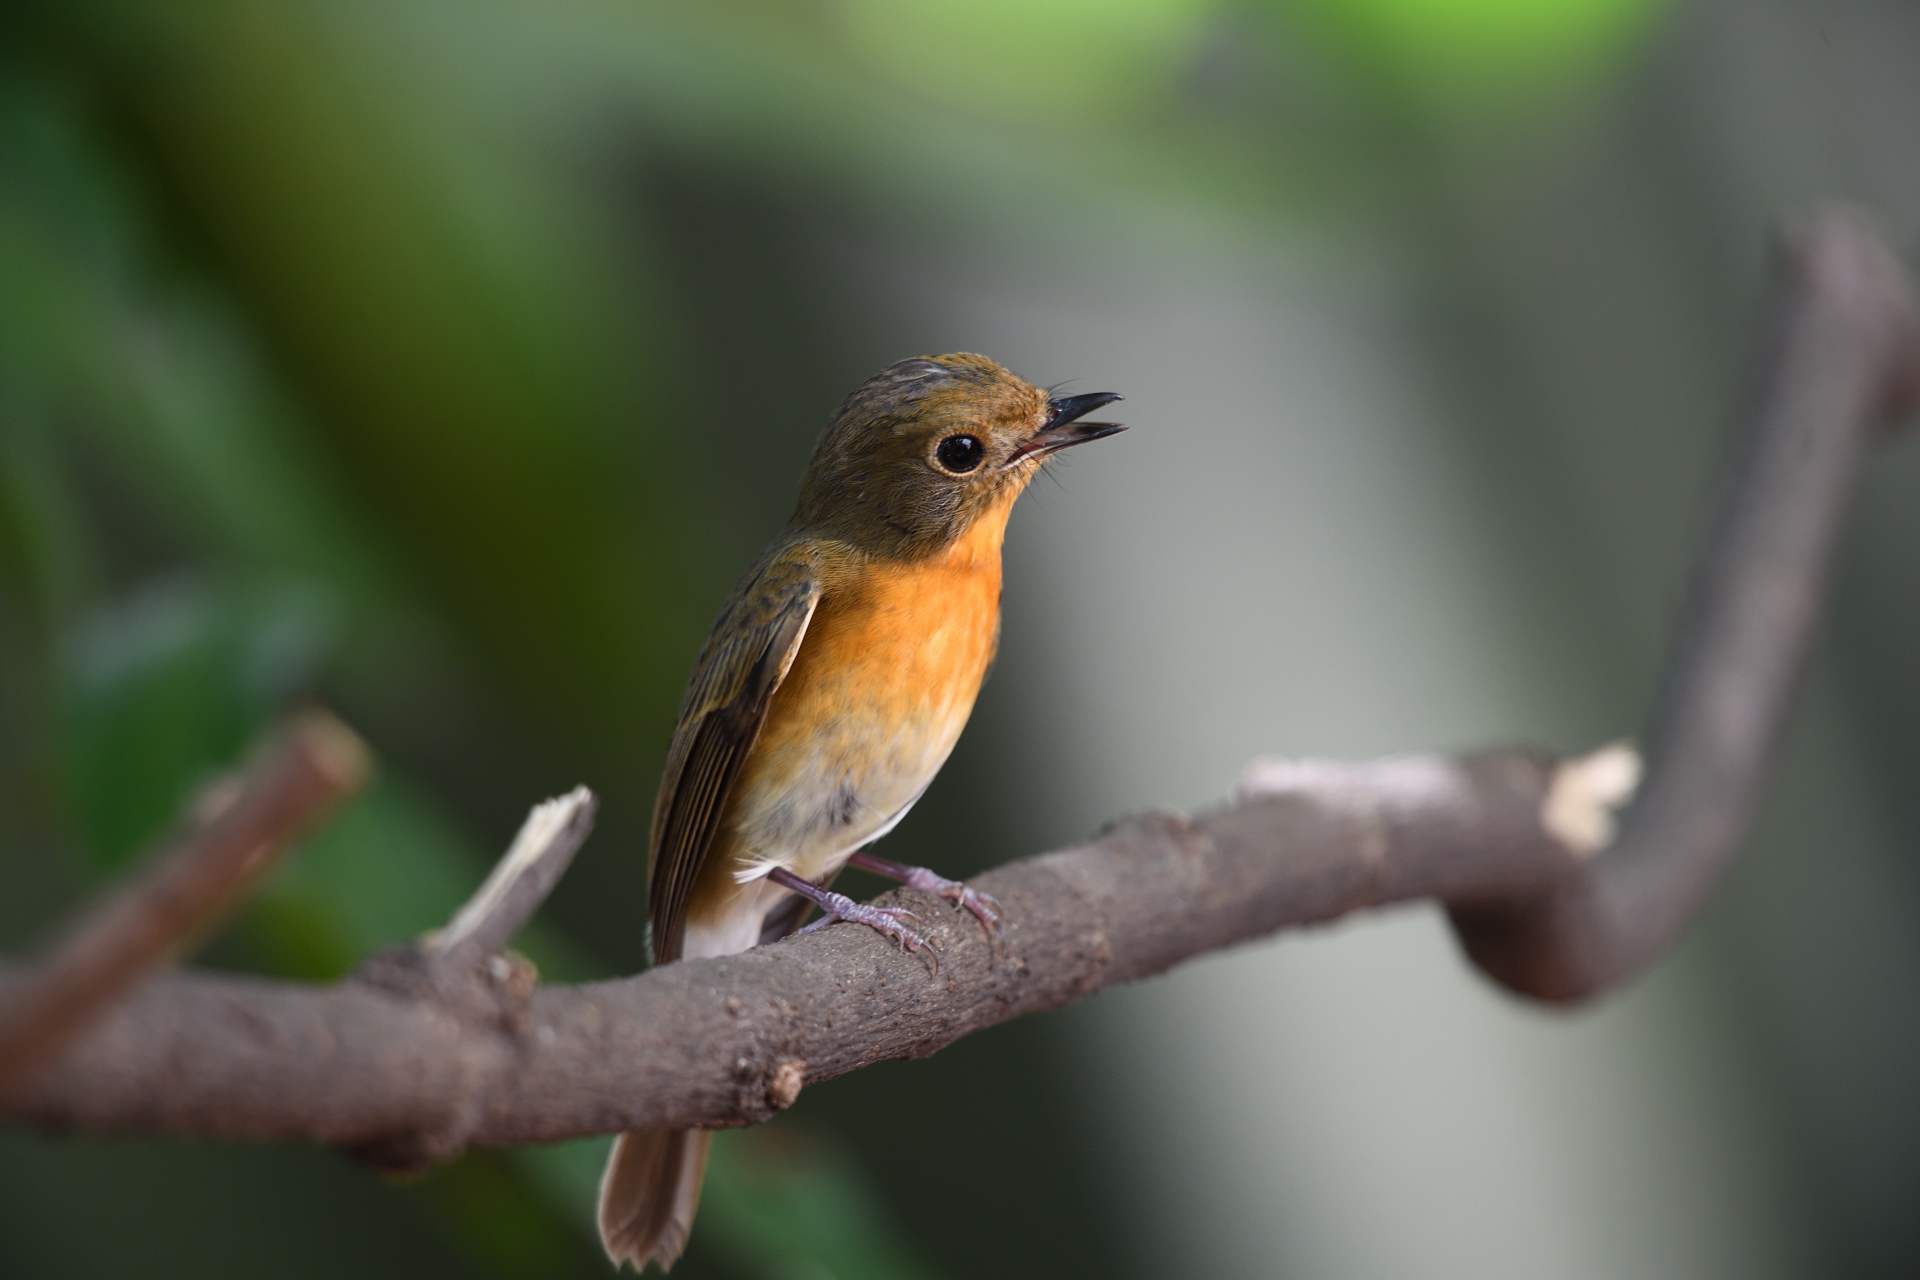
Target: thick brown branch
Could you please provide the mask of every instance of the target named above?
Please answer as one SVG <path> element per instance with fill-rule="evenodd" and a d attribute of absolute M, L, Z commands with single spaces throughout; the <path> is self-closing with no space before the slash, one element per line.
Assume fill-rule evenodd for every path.
<path fill-rule="evenodd" d="M 663 1125 L 735 1125 L 760 1120 L 792 1101 L 803 1081 L 832 1078 L 879 1060 L 927 1055 L 962 1036 L 1025 1014 L 1055 1008 L 1237 942 L 1384 903 L 1426 898 L 1468 901 L 1554 884 L 1579 858 L 1542 821 L 1567 768 L 1543 757 L 1506 753 L 1467 759 L 1415 758 L 1354 765 L 1316 765 L 1278 779 L 1262 767 L 1240 801 L 1191 821 L 1165 816 L 1127 822 L 1087 845 L 1006 865 L 977 881 L 1005 906 L 1009 929 L 998 957 L 970 918 L 931 898 L 913 904 L 941 927 L 945 961 L 939 978 L 865 929 L 840 927 L 729 958 L 683 962 L 625 980 L 531 990 L 504 1016 L 466 1016 L 435 1000 L 359 982 L 328 988 L 188 974 L 157 979 L 125 1002 L 5 1109 L 13 1118 L 56 1127 L 280 1139 L 446 1153 L 468 1143 L 516 1143 Z M 1600 810 L 1610 797 L 1603 787 L 1587 803 Z"/>
<path fill-rule="evenodd" d="M 296 719 L 240 778 L 215 786 L 182 836 L 68 928 L 26 980 L 12 985 L 0 1002 L 0 1091 L 51 1056 L 106 1005 L 223 915 L 292 841 L 362 783 L 367 771 L 367 753 L 352 732 L 327 715 L 314 712 Z"/>

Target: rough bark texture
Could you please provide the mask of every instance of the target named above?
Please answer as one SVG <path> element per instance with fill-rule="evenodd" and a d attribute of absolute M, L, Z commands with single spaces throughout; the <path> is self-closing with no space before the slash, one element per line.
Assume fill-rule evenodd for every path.
<path fill-rule="evenodd" d="M 836 1077 L 877 1061 L 929 1055 L 967 1033 L 1076 1000 L 1231 944 L 1386 903 L 1436 897 L 1457 903 L 1550 886 L 1577 866 L 1577 856 L 1541 826 L 1554 764 L 1540 757 L 1510 752 L 1456 761 L 1420 758 L 1317 768 L 1286 794 L 1254 794 L 1194 820 L 1159 815 L 1124 822 L 1092 843 L 1003 866 L 976 881 L 1006 907 L 1007 932 L 996 949 L 971 919 L 940 900 L 902 893 L 934 923 L 946 956 L 939 977 L 865 928 L 842 926 L 728 958 L 684 962 L 618 981 L 536 988 L 517 967 L 496 964 L 473 987 L 408 981 L 404 953 L 369 977 L 328 988 L 188 973 L 151 980 L 3 1107 L 13 1118 L 51 1127 L 312 1141 L 378 1149 L 389 1162 L 409 1163 L 477 1143 L 516 1143 L 638 1128 L 741 1125 L 791 1104 L 802 1082 Z"/>

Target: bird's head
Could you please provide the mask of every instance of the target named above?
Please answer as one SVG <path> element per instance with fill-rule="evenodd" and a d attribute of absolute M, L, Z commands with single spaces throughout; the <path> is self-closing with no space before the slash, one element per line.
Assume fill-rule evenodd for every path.
<path fill-rule="evenodd" d="M 1119 424 L 1082 421 L 1086 414 L 1122 398 L 1109 392 L 1054 397 L 983 355 L 959 353 L 902 360 L 875 374 L 849 395 L 820 441 L 807 470 L 795 519 L 798 526 L 841 538 L 873 553 L 909 558 L 937 553 L 967 533 L 982 517 L 1001 519 L 1050 454 L 1124 430 Z"/>

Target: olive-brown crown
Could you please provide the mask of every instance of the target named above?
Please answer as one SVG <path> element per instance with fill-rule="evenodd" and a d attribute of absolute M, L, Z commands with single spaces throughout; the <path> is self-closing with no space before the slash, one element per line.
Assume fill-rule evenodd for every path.
<path fill-rule="evenodd" d="M 869 378 L 849 395 L 822 436 L 806 472 L 794 520 L 795 527 L 836 537 L 870 552 L 909 558 L 934 553 L 964 534 L 980 516 L 1010 503 L 1031 479 L 1045 450 L 1031 450 L 1031 443 L 1049 420 L 1049 395 L 988 357 L 969 352 L 903 359 Z"/>

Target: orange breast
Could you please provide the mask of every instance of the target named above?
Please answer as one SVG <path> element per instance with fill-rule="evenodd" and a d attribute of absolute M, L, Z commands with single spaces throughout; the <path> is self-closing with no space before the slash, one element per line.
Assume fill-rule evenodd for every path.
<path fill-rule="evenodd" d="M 853 715 L 881 729 L 918 721 L 939 720 L 956 708 L 964 715 L 970 709 L 996 648 L 999 620 L 1000 574 L 996 557 L 990 568 L 942 561 L 919 565 L 877 568 L 866 574 L 856 590 L 823 598 L 793 667 L 771 706 L 766 737 L 787 739 L 817 735 L 838 716 Z"/>
<path fill-rule="evenodd" d="M 987 520 L 941 557 L 909 565 L 865 565 L 830 578 L 794 662 L 773 700 L 764 726 L 745 768 L 701 879 L 742 876 L 777 864 L 815 881 L 833 874 L 853 851 L 885 830 L 933 780 L 965 725 L 998 643 L 1002 520 Z M 734 897 L 714 882 L 715 898 Z"/>

